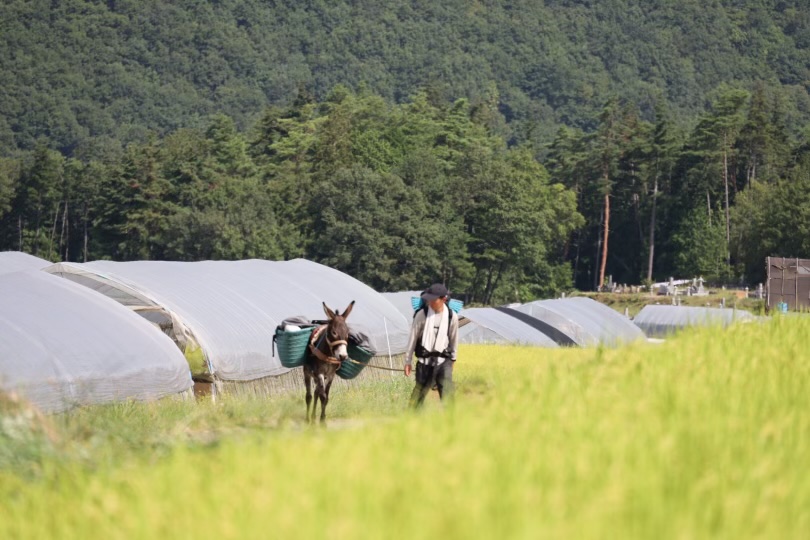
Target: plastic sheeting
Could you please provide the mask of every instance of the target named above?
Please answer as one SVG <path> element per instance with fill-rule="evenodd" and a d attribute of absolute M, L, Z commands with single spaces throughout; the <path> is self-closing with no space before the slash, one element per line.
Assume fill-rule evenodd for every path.
<path fill-rule="evenodd" d="M 564 299 L 542 300 L 529 303 L 514 308 L 544 322 L 566 336 L 578 346 L 590 346 L 603 345 L 612 346 L 644 338 L 644 333 L 631 320 L 607 306 L 591 299 L 582 297 L 573 297 Z"/>
<path fill-rule="evenodd" d="M 495 308 L 483 307 L 485 308 L 476 308 L 462 309 L 460 316 L 468 319 L 474 323 L 479 329 L 474 328 L 466 329 L 467 325 L 459 329 L 459 339 L 461 343 L 498 343 L 525 344 L 552 348 L 558 346 L 551 338 L 537 329 Z"/>
<path fill-rule="evenodd" d="M 51 265 L 51 262 L 19 251 L 4 251 L 0 253 L 0 275 L 25 270 L 38 270 Z"/>
<path fill-rule="evenodd" d="M 393 305 L 409 322 L 413 319 L 414 311 L 411 301 L 412 297 L 419 297 L 422 291 L 400 291 L 398 292 L 389 292 L 381 293 L 381 295 Z"/>
<path fill-rule="evenodd" d="M 736 321 L 752 321 L 757 320 L 756 316 L 746 311 L 729 308 L 713 308 L 686 306 L 656 305 L 647 305 L 637 314 L 633 321 L 648 337 L 667 337 L 682 329 L 692 326 L 709 326 L 713 325 L 725 327 Z"/>
<path fill-rule="evenodd" d="M 302 259 L 289 261 L 244 260 L 240 261 L 167 262 L 163 261 L 64 263 L 51 266 L 46 271 L 74 280 L 130 305 L 161 306 L 184 325 L 204 351 L 209 371 L 215 377 L 222 380 L 246 381 L 288 372 L 272 354 L 272 339 L 275 329 L 286 317 L 302 315 L 310 319 L 325 319 L 322 302 L 342 312 L 353 299 L 356 303 L 347 322 L 352 330 L 366 334 L 378 354 L 398 354 L 406 350 L 410 322 L 380 294 L 352 277 L 323 265 Z"/>
<path fill-rule="evenodd" d="M 459 343 L 468 344 L 510 344 L 510 340 L 494 331 L 475 323 L 467 319 L 467 324 L 460 326 L 458 334 L 459 338 Z"/>
<path fill-rule="evenodd" d="M 121 400 L 149 400 L 183 392 L 191 388 L 192 382 L 187 362 L 171 340 L 138 315 L 105 297 L 78 285 L 37 270 L 28 270 L 0 276 L 0 389 L 18 392 L 44 411 L 56 412 L 80 405 L 98 404 Z"/>

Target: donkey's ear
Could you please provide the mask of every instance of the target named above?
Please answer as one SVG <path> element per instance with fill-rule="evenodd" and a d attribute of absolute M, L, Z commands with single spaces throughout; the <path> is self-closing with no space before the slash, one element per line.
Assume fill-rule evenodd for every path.
<path fill-rule="evenodd" d="M 344 319 L 347 318 L 352 310 L 355 303 L 354 299 L 349 305 L 342 315 Z"/>
<path fill-rule="evenodd" d="M 327 316 L 329 320 L 331 320 L 335 317 L 335 313 L 323 302 L 323 305 L 324 311 Z"/>

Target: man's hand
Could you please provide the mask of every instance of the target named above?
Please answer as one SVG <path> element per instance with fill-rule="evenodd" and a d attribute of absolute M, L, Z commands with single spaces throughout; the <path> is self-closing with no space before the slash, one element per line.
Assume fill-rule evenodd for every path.
<path fill-rule="evenodd" d="M 410 376 L 411 372 L 411 366 L 410 364 L 406 364 L 404 367 L 404 373 L 406 377 Z"/>

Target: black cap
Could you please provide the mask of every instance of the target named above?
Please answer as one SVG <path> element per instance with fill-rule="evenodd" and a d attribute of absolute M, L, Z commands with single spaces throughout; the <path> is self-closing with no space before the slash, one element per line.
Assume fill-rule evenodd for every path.
<path fill-rule="evenodd" d="M 434 283 L 421 294 L 421 298 L 426 301 L 429 302 L 436 299 L 436 298 L 449 296 L 449 291 L 443 284 L 439 283 Z"/>

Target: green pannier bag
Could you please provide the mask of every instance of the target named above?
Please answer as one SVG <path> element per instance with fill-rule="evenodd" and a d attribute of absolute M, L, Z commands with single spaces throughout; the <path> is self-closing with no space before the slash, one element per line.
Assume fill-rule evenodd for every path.
<path fill-rule="evenodd" d="M 356 377 L 368 363 L 374 355 L 373 351 L 364 347 L 350 343 L 347 348 L 347 352 L 351 361 L 343 361 L 336 372 L 339 377 L 343 379 L 352 379 Z"/>
<path fill-rule="evenodd" d="M 350 332 L 348 342 L 347 351 L 350 361 L 343 361 L 336 373 L 341 379 L 352 379 L 358 376 L 363 369 L 375 355 L 376 353 L 372 346 L 368 337 L 364 334 L 360 332 Z"/>
<path fill-rule="evenodd" d="M 275 349 L 278 348 L 279 359 L 282 366 L 289 368 L 301 367 L 305 361 L 309 342 L 316 326 L 311 324 L 307 320 L 307 325 L 302 324 L 297 320 L 293 319 L 284 323 L 277 327 L 273 339 L 273 355 L 275 358 Z M 291 325 L 293 325 L 291 330 L 286 328 Z"/>

